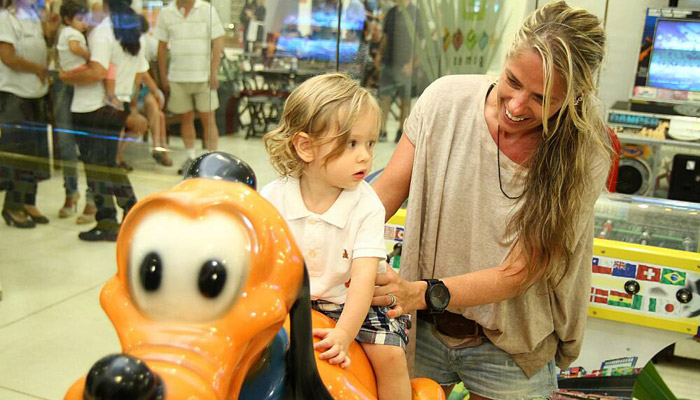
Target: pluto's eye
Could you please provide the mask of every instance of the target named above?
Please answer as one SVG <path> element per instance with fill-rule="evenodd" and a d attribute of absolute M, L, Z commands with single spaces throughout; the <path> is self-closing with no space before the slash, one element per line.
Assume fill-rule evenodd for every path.
<path fill-rule="evenodd" d="M 139 269 L 139 273 L 140 283 L 147 292 L 152 292 L 158 290 L 161 284 L 163 272 L 163 267 L 161 259 L 157 253 L 151 252 L 144 257 Z"/>
<path fill-rule="evenodd" d="M 250 257 L 252 249 L 252 239 L 243 220 L 226 213 L 212 211 L 197 219 L 188 218 L 172 211 L 159 211 L 137 218 L 138 225 L 133 227 L 129 255 L 129 286 L 134 302 L 142 313 L 150 318 L 177 321 L 202 322 L 220 318 L 227 313 L 242 293 L 250 268 Z"/>
<path fill-rule="evenodd" d="M 226 281 L 227 273 L 224 265 L 220 262 L 216 260 L 210 260 L 202 265 L 199 275 L 198 284 L 200 293 L 208 298 L 215 298 L 220 294 Z"/>

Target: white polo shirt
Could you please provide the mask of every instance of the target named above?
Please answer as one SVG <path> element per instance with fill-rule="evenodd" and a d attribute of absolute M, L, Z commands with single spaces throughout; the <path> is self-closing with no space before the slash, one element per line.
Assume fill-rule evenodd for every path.
<path fill-rule="evenodd" d="M 261 191 L 261 195 L 271 202 L 286 220 L 303 255 L 310 278 L 311 300 L 320 299 L 338 304 L 345 304 L 347 292 L 346 282 L 350 281 L 352 260 L 356 258 L 379 258 L 378 273 L 386 272 L 386 250 L 383 237 L 385 209 L 379 198 L 369 184 L 363 181 L 355 190 L 343 190 L 333 205 L 321 216 L 306 209 L 301 193 L 299 180 L 289 177 L 278 179 L 267 185 Z"/>
<path fill-rule="evenodd" d="M 10 43 L 14 48 L 16 55 L 27 60 L 43 66 L 47 66 L 47 48 L 38 14 L 32 12 L 28 12 L 23 9 L 17 9 L 9 8 L 0 10 L 0 42 Z M 20 97 L 32 99 L 43 97 L 48 91 L 48 81 L 42 82 L 35 73 L 15 71 L 0 61 L 0 91 L 8 92 Z"/>
<path fill-rule="evenodd" d="M 208 3 L 201 0 L 196 0 L 187 17 L 177 7 L 176 1 L 172 1 L 166 8 L 162 9 L 158 17 L 155 29 L 155 36 L 160 41 L 169 43 L 170 57 L 168 72 L 168 80 L 174 82 L 208 82 L 210 78 L 212 40 L 224 35 L 224 30 L 216 10 Z"/>
<path fill-rule="evenodd" d="M 91 61 L 97 62 L 108 70 L 111 62 L 116 65 L 115 92 L 120 93 L 132 93 L 136 73 L 148 71 L 148 63 L 145 57 L 145 42 L 141 39 L 141 47 L 139 52 L 136 56 L 126 53 L 114 35 L 111 19 L 107 17 L 89 34 L 88 39 Z M 77 113 L 87 113 L 95 111 L 104 106 L 104 100 L 105 91 L 103 81 L 83 85 L 75 85 L 73 100 L 71 106 L 71 111 Z"/>

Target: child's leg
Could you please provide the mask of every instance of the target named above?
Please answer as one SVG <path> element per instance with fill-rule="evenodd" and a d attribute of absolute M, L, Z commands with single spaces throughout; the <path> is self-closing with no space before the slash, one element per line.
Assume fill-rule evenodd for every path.
<path fill-rule="evenodd" d="M 406 357 L 404 350 L 397 346 L 362 343 L 361 344 L 373 367 L 377 382 L 378 400 L 410 400 L 412 395 Z"/>

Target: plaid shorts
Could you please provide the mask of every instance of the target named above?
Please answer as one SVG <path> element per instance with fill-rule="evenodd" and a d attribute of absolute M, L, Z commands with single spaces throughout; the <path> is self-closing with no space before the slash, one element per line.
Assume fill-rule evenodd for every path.
<path fill-rule="evenodd" d="M 362 343 L 376 344 L 397 346 L 405 349 L 408 342 L 408 338 L 406 330 L 410 328 L 410 320 L 408 315 L 403 315 L 397 318 L 390 318 L 385 314 L 389 311 L 388 307 L 371 306 L 367 315 L 355 339 Z M 322 313 L 331 318 L 337 322 L 343 310 L 344 305 L 332 303 L 322 300 L 312 300 L 311 305 L 313 309 Z"/>

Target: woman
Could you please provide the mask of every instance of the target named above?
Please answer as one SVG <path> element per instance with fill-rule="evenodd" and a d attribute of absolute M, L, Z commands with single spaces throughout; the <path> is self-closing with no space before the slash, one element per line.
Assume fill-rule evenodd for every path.
<path fill-rule="evenodd" d="M 449 76 L 437 80 L 422 94 L 406 123 L 405 134 L 375 188 L 391 217 L 408 195 L 409 200 L 400 276 L 391 273 L 377 279 L 374 305 L 394 305 L 393 315 L 418 311 L 414 375 L 432 378 L 448 388 L 462 380 L 474 399 L 516 399 L 549 397 L 556 388 L 555 365 L 565 369 L 579 354 L 586 317 L 592 247 L 593 206 L 604 185 L 610 162 L 608 138 L 595 95 L 595 78 L 604 54 L 605 33 L 598 19 L 586 11 L 572 9 L 561 1 L 539 8 L 526 19 L 508 53 L 497 84 L 482 76 Z"/>
<path fill-rule="evenodd" d="M 35 0 L 4 0 L 0 12 L 0 131 L 0 152 L 5 153 L 3 165 L 11 185 L 7 190 L 1 216 L 8 225 L 20 228 L 34 228 L 36 223 L 45 224 L 50 222 L 36 207 L 37 180 L 48 178 L 48 162 L 39 160 L 39 156 L 47 160 L 48 150 L 46 123 L 46 96 L 48 92 L 47 42 L 52 42 L 58 26 L 58 18 L 54 15 L 48 20 L 43 22 Z"/>
<path fill-rule="evenodd" d="M 116 241 L 119 227 L 114 199 L 123 210 L 124 216 L 136 202 L 135 194 L 125 171 L 117 167 L 116 160 L 120 133 L 125 126 L 127 117 L 125 113 L 103 103 L 105 91 L 102 81 L 106 76 L 110 63 L 116 66 L 116 92 L 121 93 L 133 93 L 133 86 L 137 74 L 146 72 L 148 68 L 140 38 L 141 28 L 138 16 L 130 7 L 130 0 L 104 0 L 103 11 L 107 17 L 89 35 L 88 42 L 91 58 L 86 70 L 69 74 L 61 70 L 60 77 L 64 82 L 75 85 L 74 95 L 71 107 L 74 126 L 78 130 L 86 133 L 79 141 L 80 151 L 85 163 L 88 186 L 92 190 L 97 208 L 96 218 L 97 224 L 93 229 L 79 234 L 79 239 L 87 241 Z"/>

